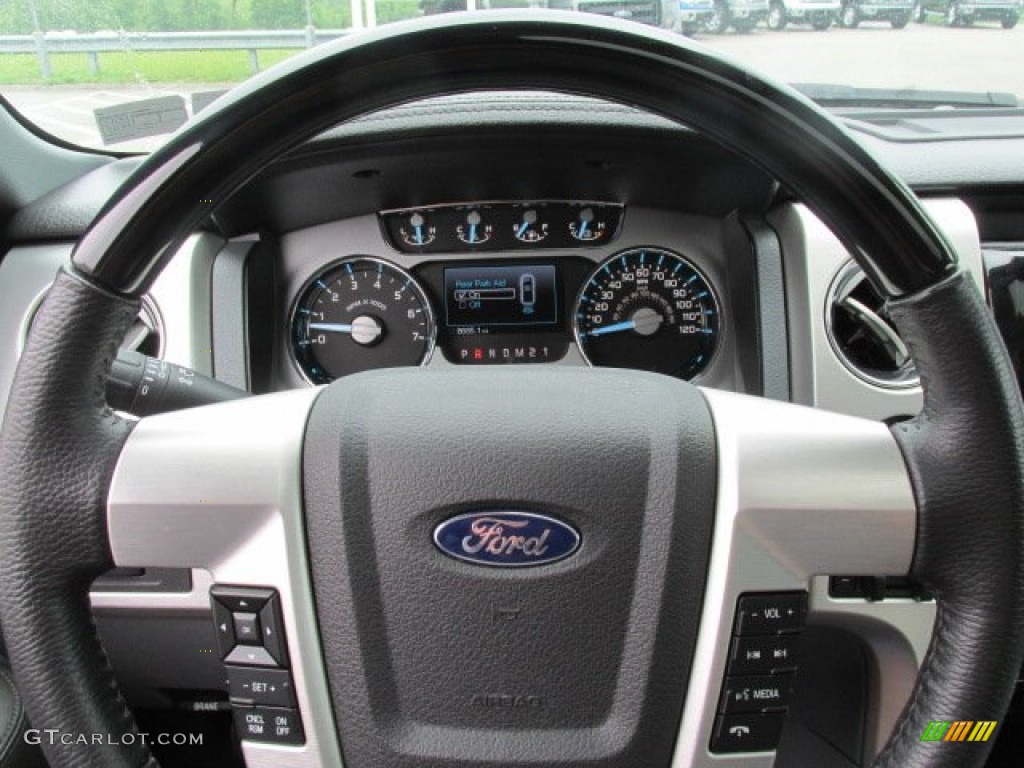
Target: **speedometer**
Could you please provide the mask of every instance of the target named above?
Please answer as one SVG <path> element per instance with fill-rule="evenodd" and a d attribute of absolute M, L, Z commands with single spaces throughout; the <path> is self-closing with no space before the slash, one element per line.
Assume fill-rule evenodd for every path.
<path fill-rule="evenodd" d="M 574 314 L 575 336 L 582 355 L 591 365 L 643 369 L 690 380 L 706 369 L 713 358 L 717 346 L 720 324 L 718 303 L 710 283 L 693 264 L 678 254 L 659 248 L 636 248 L 616 255 L 599 265 L 581 289 Z"/>

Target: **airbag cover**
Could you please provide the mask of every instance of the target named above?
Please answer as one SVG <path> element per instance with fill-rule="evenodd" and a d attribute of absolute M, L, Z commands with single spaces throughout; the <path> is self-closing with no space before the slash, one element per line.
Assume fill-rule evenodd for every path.
<path fill-rule="evenodd" d="M 325 389 L 313 408 L 304 451 L 305 499 L 313 578 L 323 646 L 344 758 L 348 768 L 443 768 L 447 766 L 639 766 L 668 768 L 679 724 L 702 600 L 716 488 L 715 443 L 709 411 L 697 388 L 670 378 L 629 371 L 501 369 L 450 372 L 394 369 L 344 378 Z M 484 565 L 447 555 L 435 543 L 435 532 L 443 522 L 471 513 L 480 524 L 464 533 L 470 551 L 489 545 L 499 561 Z M 545 516 L 579 531 L 579 547 L 555 563 L 521 563 L 554 541 L 555 529 L 545 538 Z M 520 539 L 513 533 L 519 512 L 542 516 L 524 523 Z M 507 549 L 509 568 L 499 564 Z"/>

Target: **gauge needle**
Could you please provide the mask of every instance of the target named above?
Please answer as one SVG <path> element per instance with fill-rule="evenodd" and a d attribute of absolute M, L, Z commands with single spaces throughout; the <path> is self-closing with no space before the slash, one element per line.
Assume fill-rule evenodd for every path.
<path fill-rule="evenodd" d="M 308 327 L 312 330 L 315 330 L 346 333 L 352 333 L 353 328 L 353 324 L 323 323 L 310 323 Z"/>
<path fill-rule="evenodd" d="M 578 239 L 585 239 L 587 231 L 589 222 L 585 219 L 581 221 L 578 232 Z"/>
<path fill-rule="evenodd" d="M 598 336 L 606 334 L 636 329 L 636 323 L 635 319 L 632 319 L 611 325 L 598 328 L 589 332 L 589 335 L 594 336 Z"/>
<path fill-rule="evenodd" d="M 529 222 L 524 220 L 521 224 L 517 232 L 517 237 L 522 237 L 524 233 L 525 233 L 529 226 Z"/>

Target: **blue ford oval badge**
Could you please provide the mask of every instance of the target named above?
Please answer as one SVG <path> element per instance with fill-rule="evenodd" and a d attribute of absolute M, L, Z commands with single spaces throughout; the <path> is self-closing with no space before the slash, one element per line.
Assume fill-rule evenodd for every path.
<path fill-rule="evenodd" d="M 547 564 L 566 558 L 578 549 L 581 537 L 574 528 L 556 519 L 543 515 L 527 512 L 497 511 L 462 514 L 442 522 L 434 531 L 434 542 L 442 552 L 457 559 L 480 565 L 496 567 L 517 567 Z"/>

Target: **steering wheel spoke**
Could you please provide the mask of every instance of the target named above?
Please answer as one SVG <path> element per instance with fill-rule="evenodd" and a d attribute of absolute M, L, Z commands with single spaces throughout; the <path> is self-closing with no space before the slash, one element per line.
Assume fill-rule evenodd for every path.
<path fill-rule="evenodd" d="M 121 451 L 108 494 L 107 512 L 110 547 L 116 565 L 204 569 L 213 584 L 273 589 L 278 596 L 287 648 L 287 662 L 306 743 L 292 746 L 242 741 L 248 768 L 309 768 L 341 764 L 327 690 L 308 568 L 302 509 L 302 445 L 306 422 L 318 390 L 304 389 L 144 418 L 135 427 Z"/>
<path fill-rule="evenodd" d="M 815 577 L 831 574 L 906 574 L 910 568 L 915 544 L 916 512 L 910 480 L 897 444 L 885 424 L 823 411 L 719 391 L 703 389 L 715 425 L 718 459 L 718 487 L 714 532 L 700 631 L 674 765 L 772 765 L 771 754 L 709 755 L 709 742 L 719 716 L 722 685 L 727 674 L 731 638 L 737 630 L 737 607 L 741 596 L 808 592 Z M 811 610 L 822 605 L 821 595 L 812 591 Z"/>
<path fill-rule="evenodd" d="M 704 390 L 714 418 L 720 463 L 716 547 L 730 547 L 733 578 L 753 581 L 802 581 L 819 574 L 852 574 L 901 575 L 909 572 L 914 550 L 916 530 L 916 510 L 911 484 L 902 455 L 888 427 L 881 423 L 804 407 L 712 390 Z"/>

